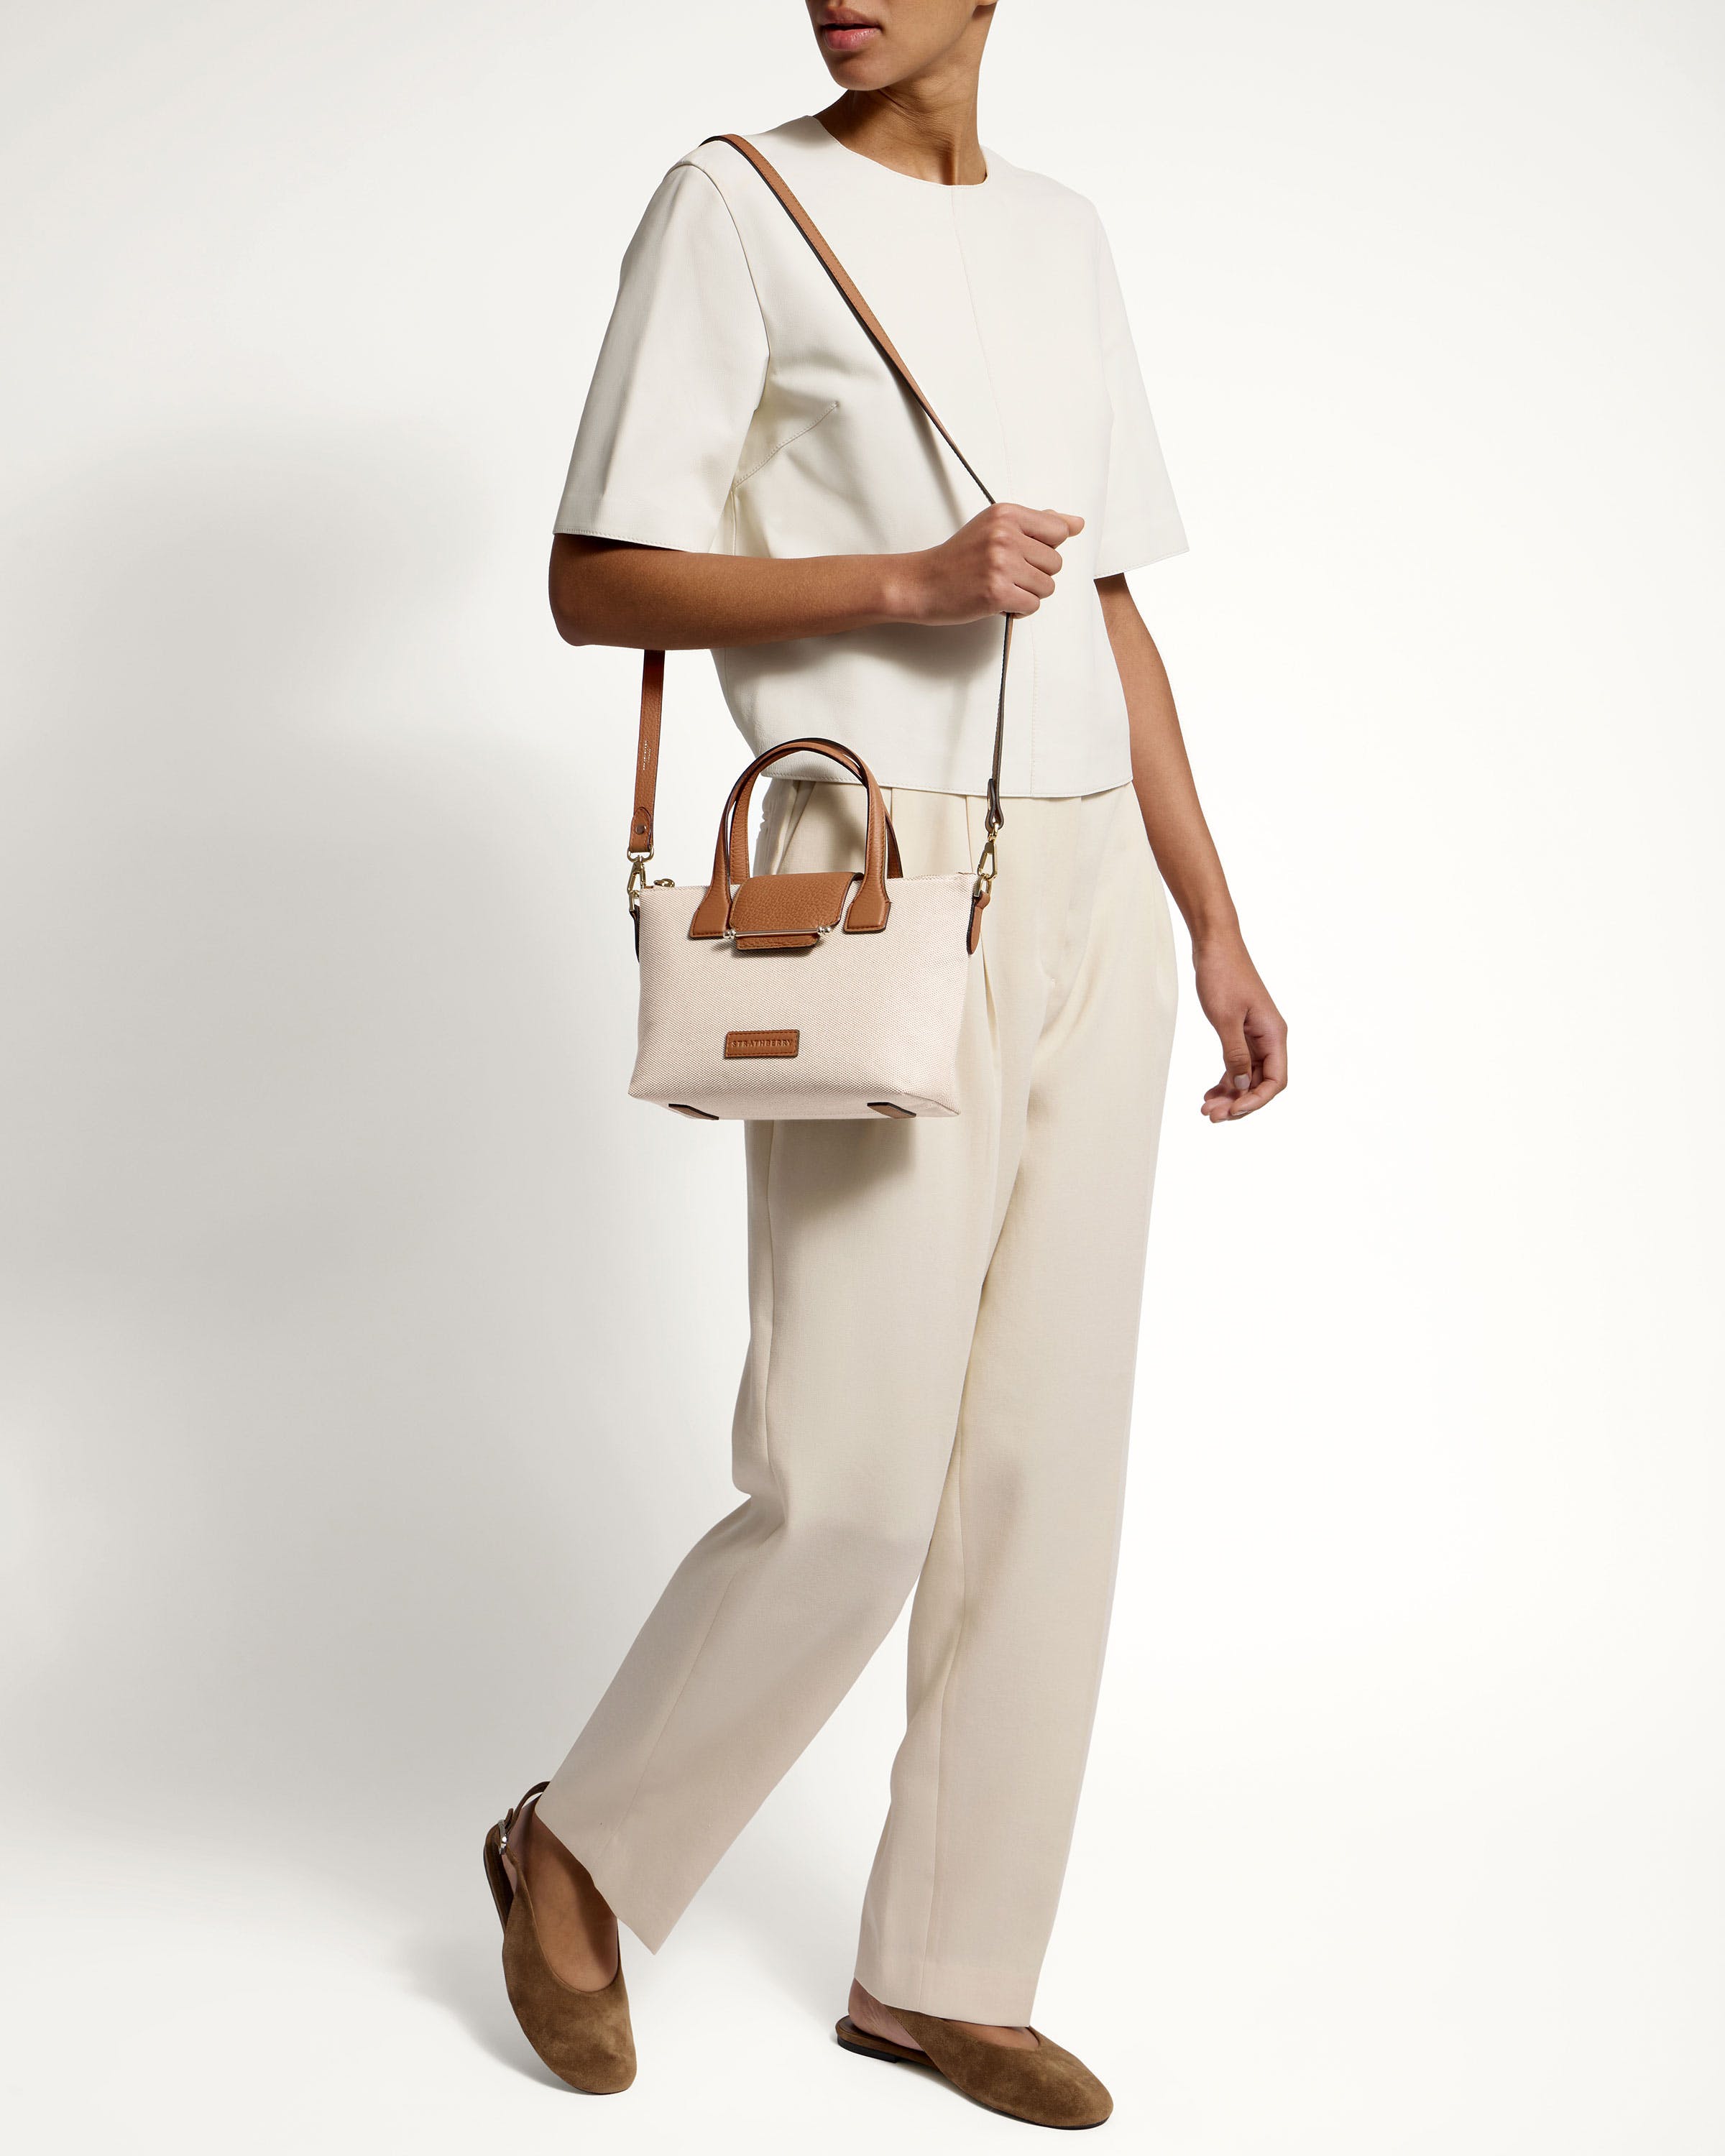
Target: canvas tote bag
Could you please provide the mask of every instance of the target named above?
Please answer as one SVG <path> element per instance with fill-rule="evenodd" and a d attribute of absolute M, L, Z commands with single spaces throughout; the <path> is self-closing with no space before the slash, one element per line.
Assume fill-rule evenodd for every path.
<path fill-rule="evenodd" d="M 906 878 L 880 788 L 861 757 L 819 732 L 778 744 L 753 760 L 731 788 L 720 819 L 711 875 L 705 887 L 649 880 L 663 696 L 664 653 L 644 653 L 628 894 L 640 974 L 638 1050 L 630 1094 L 700 1120 L 952 1116 L 958 1112 L 957 1051 L 967 980 L 996 870 L 996 838 L 1004 822 L 999 793 L 1006 685 L 1014 618 L 1005 615 L 983 847 L 973 872 Z M 757 776 L 787 756 L 824 754 L 864 787 L 867 814 L 863 857 L 858 867 L 829 872 L 751 875 L 747 818 Z M 947 430 L 857 289 L 783 179 L 751 142 L 724 134 L 769 186 L 885 361 L 990 504 L 994 498 Z"/>

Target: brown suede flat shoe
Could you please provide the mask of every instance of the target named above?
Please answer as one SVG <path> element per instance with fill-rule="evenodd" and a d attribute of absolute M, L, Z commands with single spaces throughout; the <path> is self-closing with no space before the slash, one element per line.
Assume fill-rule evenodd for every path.
<path fill-rule="evenodd" d="M 839 2046 L 857 2055 L 932 2067 L 978 2105 L 1026 2123 L 1055 2128 L 1079 2129 L 1098 2126 L 1111 2116 L 1113 2102 L 1106 2087 L 1078 2059 L 1039 2033 L 1034 2050 L 1005 2046 L 972 2035 L 949 2021 L 898 2008 L 888 2009 L 923 2048 L 920 2052 L 860 2029 L 847 2015 L 836 2025 Z"/>
<path fill-rule="evenodd" d="M 589 2094 L 614 2093 L 628 2088 L 635 2078 L 636 2061 L 627 1996 L 620 1961 L 614 1979 L 603 1989 L 586 1991 L 564 1984 L 551 1969 L 539 1944 L 524 1872 L 516 1866 L 514 1882 L 503 1861 L 511 1830 L 547 1784 L 536 1784 L 488 1833 L 483 1844 L 485 1873 L 504 1929 L 502 1962 L 509 1999 L 524 2032 L 539 2058 L 567 2084 Z"/>

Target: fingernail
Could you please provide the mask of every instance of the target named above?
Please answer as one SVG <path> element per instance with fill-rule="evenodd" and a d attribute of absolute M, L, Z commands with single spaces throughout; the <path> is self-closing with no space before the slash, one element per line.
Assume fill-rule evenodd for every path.
<path fill-rule="evenodd" d="M 1249 1074 L 1243 1074 L 1235 1076 L 1233 1082 L 1237 1091 L 1244 1091 L 1249 1089 L 1250 1081 Z"/>

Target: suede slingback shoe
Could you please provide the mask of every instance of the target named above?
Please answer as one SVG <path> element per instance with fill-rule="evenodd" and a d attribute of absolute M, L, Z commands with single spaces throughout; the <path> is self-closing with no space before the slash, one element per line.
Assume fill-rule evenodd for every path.
<path fill-rule="evenodd" d="M 636 2059 L 621 1960 L 609 1984 L 593 1991 L 567 1985 L 550 1968 L 539 1942 L 524 1870 L 513 1856 L 505 1863 L 511 1833 L 547 1784 L 531 1789 L 487 1834 L 484 1845 L 485 1870 L 504 1930 L 502 1961 L 508 1997 L 527 2041 L 547 2066 L 572 2087 L 591 2094 L 617 2093 L 629 2087 L 635 2077 Z"/>
<path fill-rule="evenodd" d="M 1077 2058 L 1034 2030 L 1035 2048 L 1009 2047 L 973 2035 L 950 2021 L 896 2007 L 888 2010 L 923 2048 L 918 2051 L 860 2029 L 847 2016 L 839 2022 L 835 2032 L 839 2046 L 857 2055 L 932 2067 L 968 2098 L 987 2109 L 1030 2123 L 1055 2128 L 1079 2129 L 1101 2125 L 1111 2114 L 1112 2102 L 1107 2089 Z"/>

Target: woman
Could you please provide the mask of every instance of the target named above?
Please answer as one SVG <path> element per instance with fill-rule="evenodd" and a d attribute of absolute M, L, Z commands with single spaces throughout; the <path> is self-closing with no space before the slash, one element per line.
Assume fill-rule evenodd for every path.
<path fill-rule="evenodd" d="M 752 1334 L 734 1427 L 734 1477 L 746 1497 L 685 1558 L 561 1768 L 488 1839 L 511 1999 L 541 2056 L 578 2087 L 620 2089 L 634 2074 L 617 1919 L 655 1950 L 715 1862 L 855 1680 L 914 1587 L 908 1712 L 839 2042 L 870 2056 L 927 2062 L 992 2108 L 1051 2126 L 1098 2123 L 1111 2106 L 1096 2076 L 1027 2025 L 1078 1800 L 1112 1592 L 1147 1211 L 1176 994 L 1164 880 L 1190 927 L 1201 1005 L 1221 1038 L 1224 1070 L 1202 1104 L 1213 1123 L 1253 1114 L 1285 1084 L 1285 1028 L 1248 955 L 1194 788 L 1166 676 L 1124 575 L 1183 547 L 1105 237 L 1087 202 L 983 150 L 976 131 L 978 72 L 994 9 L 968 0 L 806 1 L 839 100 L 821 114 L 750 138 L 789 183 L 906 357 L 964 454 L 1007 500 L 988 507 L 867 340 L 762 179 L 729 144 L 706 143 L 667 175 L 633 241 L 577 442 L 552 550 L 552 606 L 569 642 L 713 649 L 730 706 L 754 750 L 814 732 L 855 749 L 886 788 L 907 875 L 969 870 L 983 838 L 1003 612 L 1017 619 L 1007 685 L 1000 870 L 964 1016 L 959 1116 L 942 1122 L 753 1123 L 747 1128 Z M 767 799 L 757 872 L 843 868 L 860 858 L 861 790 L 815 758 L 778 767 Z"/>

